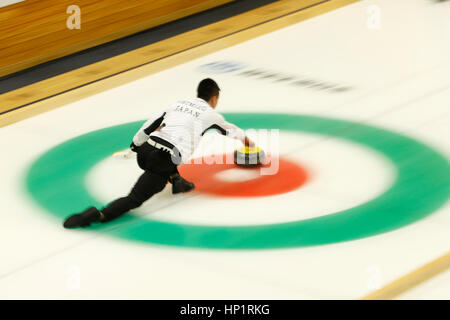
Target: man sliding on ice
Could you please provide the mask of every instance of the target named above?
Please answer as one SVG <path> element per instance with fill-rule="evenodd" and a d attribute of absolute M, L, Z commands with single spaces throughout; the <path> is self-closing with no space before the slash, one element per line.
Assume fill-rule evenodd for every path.
<path fill-rule="evenodd" d="M 144 171 L 128 195 L 115 200 L 101 210 L 91 207 L 80 213 L 68 217 L 64 222 L 64 228 L 71 228 L 88 226 L 94 222 L 106 222 L 114 219 L 129 211 L 138 207 L 155 194 L 163 190 L 168 181 L 172 183 L 172 193 L 187 192 L 194 188 L 193 184 L 183 179 L 179 174 L 177 168 L 183 161 L 187 161 L 198 145 L 201 137 L 210 129 L 215 129 L 223 134 L 241 141 L 248 146 L 254 146 L 253 142 L 244 134 L 243 130 L 228 122 L 215 109 L 218 102 L 220 88 L 214 80 L 208 78 L 201 81 L 197 89 L 197 98 L 179 101 L 153 118 L 146 121 L 134 137 L 131 146 L 131 150 L 137 153 L 137 163 Z"/>

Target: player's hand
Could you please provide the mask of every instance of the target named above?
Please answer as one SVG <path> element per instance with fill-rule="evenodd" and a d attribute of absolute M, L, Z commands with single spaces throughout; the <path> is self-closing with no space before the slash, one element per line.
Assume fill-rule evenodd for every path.
<path fill-rule="evenodd" d="M 245 137 L 244 145 L 247 147 L 255 147 L 255 143 L 247 137 Z"/>

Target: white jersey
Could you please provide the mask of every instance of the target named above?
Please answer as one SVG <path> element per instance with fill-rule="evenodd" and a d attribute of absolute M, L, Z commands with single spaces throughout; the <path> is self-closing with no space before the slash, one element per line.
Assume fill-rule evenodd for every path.
<path fill-rule="evenodd" d="M 223 116 L 216 111 L 204 100 L 200 98 L 179 101 L 147 120 L 133 138 L 133 142 L 137 147 L 148 141 L 151 136 L 160 138 L 172 144 L 181 152 L 182 162 L 188 161 L 190 157 L 197 147 L 201 138 L 207 130 L 214 129 L 227 136 L 244 141 L 245 137 L 243 130 L 225 120 Z"/>

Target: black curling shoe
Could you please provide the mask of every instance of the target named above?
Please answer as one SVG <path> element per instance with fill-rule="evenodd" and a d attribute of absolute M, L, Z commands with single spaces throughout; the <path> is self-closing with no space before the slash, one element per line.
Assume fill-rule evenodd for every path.
<path fill-rule="evenodd" d="M 180 176 L 179 175 L 174 178 L 173 178 L 171 182 L 172 184 L 172 192 L 173 194 L 182 193 L 188 192 L 194 189 L 194 184 L 186 180 Z"/>
<path fill-rule="evenodd" d="M 81 213 L 73 215 L 66 219 L 63 224 L 64 228 L 69 228 L 84 227 L 88 226 L 93 222 L 100 220 L 100 213 L 98 209 L 94 207 L 90 207 Z"/>

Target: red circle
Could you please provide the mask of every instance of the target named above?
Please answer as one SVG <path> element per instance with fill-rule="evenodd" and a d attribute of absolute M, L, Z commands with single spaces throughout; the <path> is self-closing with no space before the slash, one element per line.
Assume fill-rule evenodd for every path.
<path fill-rule="evenodd" d="M 240 170 L 255 170 L 259 171 L 262 167 L 270 167 L 270 163 L 263 166 L 252 168 L 244 168 L 233 164 L 208 164 L 203 161 L 197 161 L 200 159 L 195 159 L 188 164 L 184 164 L 179 167 L 180 174 L 186 179 L 195 183 L 195 190 L 205 193 L 222 196 L 237 197 L 252 197 L 276 195 L 292 191 L 298 188 L 306 182 L 308 178 L 307 171 L 295 163 L 282 158 L 278 158 L 279 164 L 278 172 L 272 175 L 260 175 L 256 178 L 244 181 L 236 181 L 232 182 L 219 179 L 216 174 L 225 170 L 236 168 Z"/>

